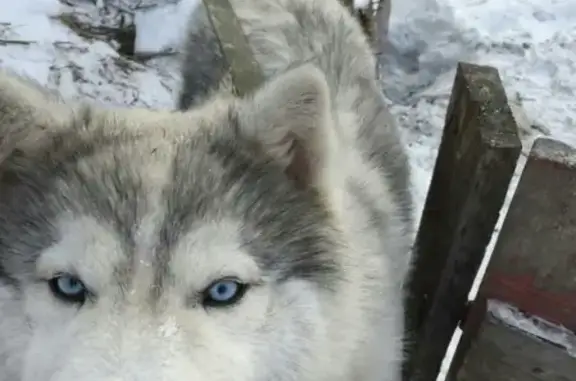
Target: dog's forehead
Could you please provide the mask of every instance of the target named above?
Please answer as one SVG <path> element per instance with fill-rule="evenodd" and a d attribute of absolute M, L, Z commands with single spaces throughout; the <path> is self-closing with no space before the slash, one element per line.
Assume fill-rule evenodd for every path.
<path fill-rule="evenodd" d="M 123 271 L 130 274 L 138 247 L 153 247 L 155 282 L 162 283 L 176 248 L 190 232 L 209 223 L 234 220 L 237 227 L 235 244 L 245 248 L 263 270 L 285 277 L 295 276 L 313 278 L 325 275 L 336 268 L 336 259 L 330 255 L 334 245 L 328 227 L 331 219 L 315 193 L 297 190 L 281 171 L 269 161 L 255 158 L 250 145 L 226 126 L 220 130 L 214 129 L 166 140 L 137 135 L 123 134 L 112 138 L 96 134 L 79 139 L 71 133 L 67 144 L 55 145 L 43 161 L 38 155 L 33 162 L 26 163 L 24 158 L 10 158 L 13 162 L 5 163 L 0 190 L 0 273 L 33 273 L 38 256 L 63 238 L 58 223 L 64 215 L 89 216 L 114 234 L 128 265 Z M 153 228 L 142 230 L 150 216 L 154 216 Z M 78 144 L 69 143 L 76 138 Z"/>

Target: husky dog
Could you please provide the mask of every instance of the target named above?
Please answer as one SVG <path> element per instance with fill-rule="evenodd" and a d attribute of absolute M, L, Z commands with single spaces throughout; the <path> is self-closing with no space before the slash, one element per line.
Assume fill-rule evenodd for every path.
<path fill-rule="evenodd" d="M 0 70 L 0 381 L 398 381 L 403 351 L 403 285 L 410 266 L 411 220 L 408 161 L 397 130 L 387 112 L 374 71 L 374 58 L 358 23 L 337 0 L 235 0 L 231 1 L 267 80 L 254 93 L 240 98 L 231 96 L 214 37 L 202 6 L 193 13 L 184 62 L 180 110 L 107 109 L 88 104 L 64 102 L 28 80 Z"/>

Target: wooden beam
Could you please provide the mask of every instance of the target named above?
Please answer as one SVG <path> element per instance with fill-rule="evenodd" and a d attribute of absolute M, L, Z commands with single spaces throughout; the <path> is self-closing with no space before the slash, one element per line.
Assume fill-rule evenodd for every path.
<path fill-rule="evenodd" d="M 547 337 L 538 335 L 541 331 L 547 332 L 550 338 L 563 338 L 576 341 L 576 336 L 559 327 L 555 327 L 544 321 L 526 315 L 490 300 L 480 299 L 476 303 L 464 328 L 464 333 L 447 378 L 448 381 L 547 381 L 574 380 L 576 376 L 576 357 L 572 357 L 562 343 L 547 340 Z M 517 315 L 521 315 L 523 326 L 530 328 L 530 332 L 519 329 Z"/>
<path fill-rule="evenodd" d="M 355 7 L 354 6 L 354 0 L 340 0 L 345 7 L 346 7 L 353 13 Z"/>

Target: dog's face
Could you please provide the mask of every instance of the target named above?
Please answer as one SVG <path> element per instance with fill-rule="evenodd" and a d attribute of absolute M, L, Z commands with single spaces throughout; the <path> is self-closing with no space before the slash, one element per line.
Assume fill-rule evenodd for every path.
<path fill-rule="evenodd" d="M 59 104 L 20 79 L 0 73 L 0 297 L 0 380 L 101 381 L 296 380 L 314 366 L 314 355 L 326 342 L 325 317 L 340 267 L 335 251 L 340 248 L 321 186 L 328 148 L 329 101 L 324 80 L 315 69 L 303 68 L 287 73 L 245 100 L 219 99 L 186 113 L 119 110 L 103 110 Z"/>

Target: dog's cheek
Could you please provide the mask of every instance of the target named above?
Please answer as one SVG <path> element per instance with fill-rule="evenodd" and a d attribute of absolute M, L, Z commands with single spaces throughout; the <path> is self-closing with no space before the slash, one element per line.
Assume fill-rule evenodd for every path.
<path fill-rule="evenodd" d="M 2 316 L 0 320 L 0 381 L 20 380 L 22 376 L 23 363 L 26 351 L 29 345 L 31 334 L 30 327 L 27 323 L 27 318 L 25 314 L 22 300 L 19 296 L 20 293 L 16 290 L 4 285 L 0 285 L 0 309 Z"/>
<path fill-rule="evenodd" d="M 41 284 L 33 284 L 23 288 L 21 306 L 22 314 L 24 318 L 27 341 L 24 345 L 23 358 L 23 381 L 50 378 L 74 349 L 74 344 L 71 340 L 72 325 L 78 310 L 72 306 L 67 306 L 56 300 L 50 293 L 47 287 Z"/>

